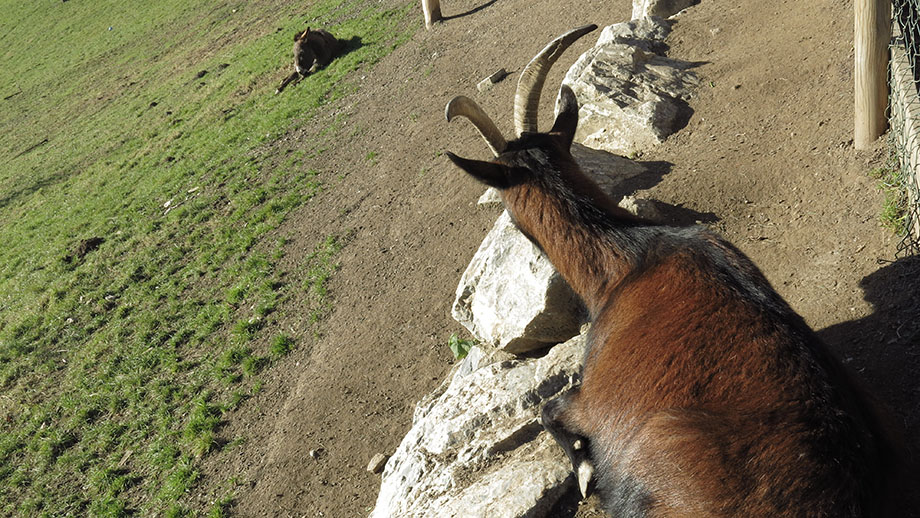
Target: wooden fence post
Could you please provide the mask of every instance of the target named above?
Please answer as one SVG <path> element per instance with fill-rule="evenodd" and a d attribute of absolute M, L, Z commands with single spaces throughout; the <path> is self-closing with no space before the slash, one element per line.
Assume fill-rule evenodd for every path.
<path fill-rule="evenodd" d="M 872 144 L 884 131 L 887 125 L 886 111 L 888 98 L 888 47 L 891 34 L 891 0 L 854 0 L 855 18 L 855 33 L 854 37 L 855 55 L 855 124 L 854 143 L 857 149 L 868 149 Z"/>

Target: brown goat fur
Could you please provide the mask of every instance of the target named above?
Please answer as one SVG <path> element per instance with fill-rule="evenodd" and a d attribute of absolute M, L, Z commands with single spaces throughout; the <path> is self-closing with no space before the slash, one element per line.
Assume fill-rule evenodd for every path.
<path fill-rule="evenodd" d="M 906 486 L 902 452 L 869 400 L 798 314 L 775 292 L 758 268 L 737 248 L 704 227 L 667 227 L 638 219 L 617 206 L 583 174 L 569 152 L 577 121 L 578 105 L 571 90 L 563 86 L 562 109 L 550 133 L 526 133 L 512 141 L 494 161 L 469 160 L 447 153 L 453 162 L 479 180 L 498 189 L 515 223 L 544 253 L 583 300 L 592 318 L 581 386 L 545 405 L 542 424 L 561 444 L 579 476 L 586 465 L 593 469 L 593 481 L 607 511 L 614 517 L 818 517 L 836 518 L 916 516 L 916 510 L 902 507 L 898 500 Z"/>
<path fill-rule="evenodd" d="M 316 29 L 312 30 L 308 27 L 304 32 L 295 33 L 293 50 L 295 71 L 285 79 L 275 92 L 280 93 L 288 84 L 294 81 L 298 81 L 317 68 L 324 67 L 336 56 L 341 52 L 344 46 L 342 42 L 326 30 Z"/>

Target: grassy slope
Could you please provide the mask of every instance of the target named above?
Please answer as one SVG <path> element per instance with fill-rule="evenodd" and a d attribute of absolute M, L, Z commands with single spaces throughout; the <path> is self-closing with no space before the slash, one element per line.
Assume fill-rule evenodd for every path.
<path fill-rule="evenodd" d="M 267 237 L 291 211 L 334 181 L 299 165 L 304 153 L 292 151 L 283 157 L 265 153 L 266 145 L 303 122 L 316 108 L 348 91 L 347 73 L 373 64 L 417 28 L 406 20 L 409 6 L 386 12 L 376 2 L 320 0 L 310 7 L 243 2 L 218 5 L 202 1 L 25 3 L 0 0 L 0 125 L 0 363 L 0 515 L 45 516 L 187 515 L 182 496 L 196 483 L 198 459 L 228 445 L 215 444 L 213 432 L 223 413 L 259 388 L 258 373 L 307 337 L 291 336 L 276 331 L 286 315 L 285 302 L 294 289 L 315 293 L 317 316 L 324 306 L 322 282 L 334 267 L 334 254 L 341 245 L 332 235 L 294 273 L 279 270 L 285 239 Z M 292 35 L 307 19 L 353 41 L 352 51 L 278 97 L 273 94 L 282 64 L 288 63 Z M 105 238 L 99 248 L 80 257 L 79 242 L 90 237 Z M 321 152 L 323 136 L 316 136 L 314 152 Z"/>

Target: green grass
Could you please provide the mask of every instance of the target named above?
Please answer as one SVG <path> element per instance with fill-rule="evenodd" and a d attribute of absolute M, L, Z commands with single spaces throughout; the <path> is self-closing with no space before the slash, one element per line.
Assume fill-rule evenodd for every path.
<path fill-rule="evenodd" d="M 869 176 L 878 182 L 878 188 L 884 195 L 883 203 L 879 218 L 881 223 L 897 235 L 905 235 L 907 231 L 907 219 L 908 197 L 903 181 L 902 172 L 896 162 L 890 161 L 886 166 L 873 169 L 869 172 Z"/>
<path fill-rule="evenodd" d="M 411 5 L 388 11 L 371 1 L 321 0 L 306 8 L 294 5 L 282 12 L 270 5 L 167 0 L 147 4 L 106 1 L 41 5 L 0 0 L 0 57 L 0 316 L 0 516 L 225 515 L 231 496 L 224 496 L 208 510 L 191 510 L 186 495 L 201 482 L 199 463 L 204 456 L 219 454 L 218 432 L 226 414 L 263 388 L 257 374 L 310 338 L 281 333 L 278 322 L 296 317 L 285 306 L 306 291 L 314 293 L 310 318 L 319 321 L 331 304 L 324 290 L 343 239 L 324 240 L 299 272 L 284 271 L 285 240 L 272 237 L 289 215 L 334 182 L 303 164 L 310 154 L 321 153 L 329 136 L 317 135 L 309 149 L 281 151 L 277 139 L 302 125 L 321 107 L 353 90 L 348 74 L 367 68 L 408 38 L 418 25 L 406 22 Z M 292 36 L 306 18 L 353 42 L 348 53 L 277 97 L 275 84 L 286 75 Z M 95 250 L 80 252 L 79 243 L 94 236 L 104 239 Z"/>
<path fill-rule="evenodd" d="M 347 234 L 341 237 L 331 235 L 316 246 L 312 252 L 308 255 L 298 271 L 297 277 L 302 279 L 302 288 L 305 293 L 308 322 L 313 323 L 319 322 L 331 308 L 331 304 L 328 299 L 327 285 L 329 280 L 338 267 L 334 259 L 351 235 Z"/>

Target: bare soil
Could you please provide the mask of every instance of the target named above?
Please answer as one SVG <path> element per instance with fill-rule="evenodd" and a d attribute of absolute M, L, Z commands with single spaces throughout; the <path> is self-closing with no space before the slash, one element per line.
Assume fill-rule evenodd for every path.
<path fill-rule="evenodd" d="M 244 444 L 207 459 L 203 474 L 208 495 L 232 479 L 232 516 L 356 517 L 366 515 L 374 505 L 381 478 L 364 470 L 374 453 L 392 453 L 409 427 L 415 403 L 438 385 L 454 362 L 446 343 L 450 334 L 465 332 L 449 315 L 458 279 L 501 209 L 475 206 L 483 188 L 451 165 L 441 153 L 447 149 L 476 159 L 490 156 L 475 130 L 463 121 L 448 125 L 442 116 L 445 103 L 457 93 L 474 97 L 509 135 L 515 74 L 481 94 L 475 83 L 503 67 L 514 74 L 549 40 L 571 28 L 591 22 L 603 26 L 630 19 L 631 2 L 588 0 L 446 0 L 442 7 L 447 21 L 422 32 L 356 80 L 359 88 L 289 140 L 309 149 L 317 134 L 343 114 L 347 122 L 331 148 L 310 161 L 309 166 L 341 178 L 290 220 L 283 232 L 296 237 L 287 247 L 290 264 L 298 264 L 317 241 L 329 234 L 350 235 L 329 289 L 334 307 L 315 342 L 300 348 L 266 374 L 264 390 L 234 413 L 221 433 L 227 440 L 244 436 Z M 895 258 L 897 238 L 877 222 L 883 198 L 866 172 L 884 163 L 884 141 L 872 152 L 855 152 L 852 143 L 852 1 L 704 0 L 678 17 L 669 41 L 671 57 L 695 63 L 702 82 L 690 101 L 692 116 L 684 128 L 637 159 L 652 166 L 656 184 L 640 195 L 673 205 L 675 221 L 699 220 L 718 229 L 757 262 L 775 287 L 904 422 L 915 446 L 920 425 L 918 317 L 920 275 L 915 261 Z M 566 68 L 595 41 L 591 35 L 571 48 L 548 80 L 540 123 L 550 125 L 552 99 Z M 597 517 L 596 501 L 578 504 L 576 499 L 560 513 Z"/>

